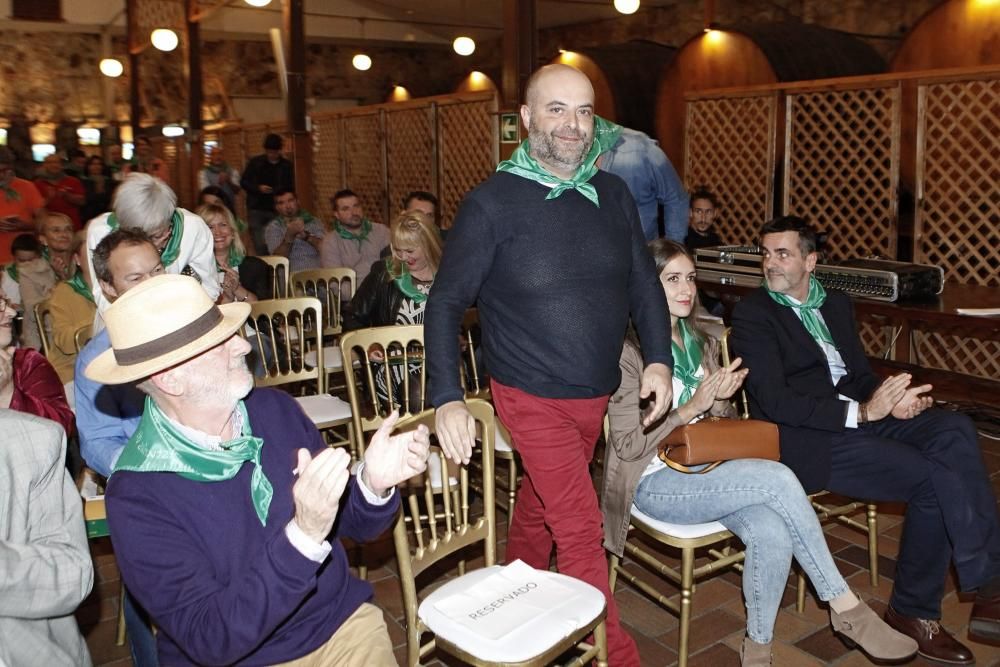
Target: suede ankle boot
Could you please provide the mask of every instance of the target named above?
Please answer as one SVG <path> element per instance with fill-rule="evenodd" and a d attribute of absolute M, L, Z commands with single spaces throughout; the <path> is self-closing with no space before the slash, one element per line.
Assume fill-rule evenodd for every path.
<path fill-rule="evenodd" d="M 772 664 L 771 643 L 763 644 L 757 643 L 746 636 L 743 641 L 740 653 L 742 667 L 770 667 Z"/>
<path fill-rule="evenodd" d="M 843 613 L 838 613 L 831 609 L 831 625 L 833 630 L 857 646 L 872 659 L 884 662 L 901 662 L 909 659 L 917 652 L 918 646 L 915 640 L 893 629 L 875 614 L 865 602 L 858 598 L 858 605 Z"/>

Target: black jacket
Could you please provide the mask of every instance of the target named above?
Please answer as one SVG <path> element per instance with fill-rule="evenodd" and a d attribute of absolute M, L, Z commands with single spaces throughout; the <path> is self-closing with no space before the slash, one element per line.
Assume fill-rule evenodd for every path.
<path fill-rule="evenodd" d="M 352 299 L 349 307 L 344 314 L 343 327 L 345 331 L 369 327 L 388 326 L 394 325 L 404 297 L 389 274 L 385 259 L 372 264 L 370 271 Z"/>
<path fill-rule="evenodd" d="M 833 436 L 845 430 L 848 402 L 840 399 L 838 393 L 860 402 L 867 401 L 881 382 L 872 370 L 859 337 L 849 296 L 829 289 L 826 300 L 820 310 L 846 366 L 847 373 L 836 386 L 832 384 L 827 357 L 791 308 L 779 305 L 769 297 L 763 287 L 743 299 L 734 309 L 731 341 L 734 354 L 743 358 L 743 367 L 750 369 L 746 382 L 752 416 L 779 424 L 781 461 L 795 472 L 808 493 L 824 489 L 829 479 L 831 460 L 830 448 Z"/>
<path fill-rule="evenodd" d="M 247 197 L 246 202 L 248 210 L 257 210 L 274 211 L 274 200 L 273 193 L 282 189 L 295 189 L 294 168 L 292 163 L 286 158 L 280 158 L 277 163 L 271 163 L 265 154 L 253 156 L 247 164 L 242 175 L 240 185 L 246 192 Z M 272 187 L 272 193 L 268 195 L 259 191 L 259 185 L 268 185 Z"/>

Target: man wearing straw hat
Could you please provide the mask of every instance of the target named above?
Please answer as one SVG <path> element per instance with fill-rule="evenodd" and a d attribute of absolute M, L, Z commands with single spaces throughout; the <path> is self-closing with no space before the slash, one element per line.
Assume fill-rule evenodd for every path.
<path fill-rule="evenodd" d="M 373 595 L 370 585 L 350 575 L 341 535 L 360 542 L 376 537 L 392 523 L 400 503 L 392 487 L 425 469 L 429 439 L 426 429 L 389 437 L 397 418 L 390 418 L 374 437 L 355 475 L 349 475 L 350 457 L 341 449 L 327 449 L 312 423 L 288 394 L 267 388 L 250 392 L 254 382 L 244 360 L 251 346 L 236 333 L 250 314 L 245 302 L 216 306 L 196 281 L 186 276 L 162 275 L 147 280 L 122 295 L 104 314 L 112 348 L 91 362 L 85 373 L 96 381 L 112 384 L 138 381 L 148 398 L 140 425 L 119 458 L 106 490 L 109 525 L 122 578 L 157 626 L 160 664 L 395 665 L 391 643 L 380 610 L 368 602 Z"/>

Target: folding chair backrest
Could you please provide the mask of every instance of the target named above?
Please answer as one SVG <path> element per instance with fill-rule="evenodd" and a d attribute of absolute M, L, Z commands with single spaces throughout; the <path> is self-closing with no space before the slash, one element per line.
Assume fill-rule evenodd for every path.
<path fill-rule="evenodd" d="M 460 373 L 467 398 L 477 397 L 491 400 L 491 392 L 488 378 L 480 364 L 477 355 L 479 348 L 479 317 L 477 308 L 468 308 L 464 314 L 461 329 L 462 365 Z"/>
<path fill-rule="evenodd" d="M 389 413 L 398 408 L 403 416 L 423 411 L 426 392 L 426 367 L 424 363 L 423 325 L 400 325 L 362 329 L 341 334 L 340 345 L 354 421 L 356 442 L 365 442 L 365 433 L 377 429 Z M 353 359 L 362 361 L 358 366 L 354 366 Z"/>
<path fill-rule="evenodd" d="M 256 352 L 260 355 L 264 369 L 264 375 L 255 377 L 255 385 L 260 386 L 273 386 L 294 383 L 305 383 L 305 391 L 309 394 L 322 394 L 326 391 L 323 367 L 323 348 L 319 323 L 323 321 L 322 303 L 315 297 L 297 297 L 282 299 L 261 300 L 251 304 L 251 331 L 247 336 Z M 318 358 L 317 365 L 311 366 L 305 363 L 306 352 L 316 350 Z"/>
<path fill-rule="evenodd" d="M 50 308 L 48 299 L 35 304 L 33 309 L 33 313 L 37 326 L 42 349 L 41 351 L 47 359 L 52 351 L 51 331 Z"/>
<path fill-rule="evenodd" d="M 93 330 L 92 324 L 86 324 L 78 328 L 74 333 L 74 345 L 76 353 L 79 353 L 82 348 L 87 344 L 92 337 L 93 333 L 92 328 Z"/>
<path fill-rule="evenodd" d="M 272 296 L 276 299 L 290 297 L 289 281 L 290 277 L 290 266 L 288 258 L 278 255 L 265 255 L 257 257 L 266 263 L 271 268 L 272 282 Z"/>
<path fill-rule="evenodd" d="M 728 344 L 728 339 L 732 331 L 732 327 L 727 327 L 724 332 L 720 342 L 721 356 L 721 364 L 728 365 L 732 360 Z M 745 419 L 749 419 L 749 404 L 745 389 L 741 387 L 739 393 L 739 397 L 736 401 L 736 408 L 740 418 Z"/>
<path fill-rule="evenodd" d="M 340 334 L 342 330 L 341 316 L 343 303 L 349 302 L 355 292 L 356 274 L 352 268 L 328 268 L 297 271 L 291 277 L 292 292 L 294 296 L 315 296 L 322 302 L 324 315 L 323 332 L 324 336 L 335 336 Z"/>

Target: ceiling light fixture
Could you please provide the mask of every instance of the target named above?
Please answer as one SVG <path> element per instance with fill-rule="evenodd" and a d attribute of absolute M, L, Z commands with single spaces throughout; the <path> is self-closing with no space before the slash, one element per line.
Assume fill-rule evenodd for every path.
<path fill-rule="evenodd" d="M 246 4 L 250 5 L 254 7 L 262 7 L 266 6 L 270 4 L 271 0 L 245 0 Z"/>
<path fill-rule="evenodd" d="M 122 62 L 114 58 L 105 58 L 100 61 L 99 66 L 101 73 L 110 78 L 116 78 L 122 75 L 124 71 L 124 67 Z"/>
<path fill-rule="evenodd" d="M 179 41 L 178 35 L 173 30 L 164 28 L 159 28 L 152 31 L 151 36 L 151 42 L 153 46 L 159 50 L 167 52 L 172 51 L 177 48 Z"/>
<path fill-rule="evenodd" d="M 640 0 L 614 0 L 614 6 L 617 11 L 623 14 L 634 14 L 639 8 L 640 4 Z"/>
<path fill-rule="evenodd" d="M 476 50 L 476 44 L 474 40 L 467 36 L 458 36 L 453 43 L 453 48 L 456 53 L 462 56 L 469 56 Z"/>
<path fill-rule="evenodd" d="M 162 128 L 162 134 L 166 137 L 172 138 L 181 136 L 185 134 L 185 128 L 179 125 L 174 124 L 170 125 L 167 125 Z"/>
<path fill-rule="evenodd" d="M 360 71 L 366 71 L 370 69 L 372 65 L 372 59 L 367 55 L 363 53 L 359 53 L 353 56 L 352 63 L 353 67 Z"/>

